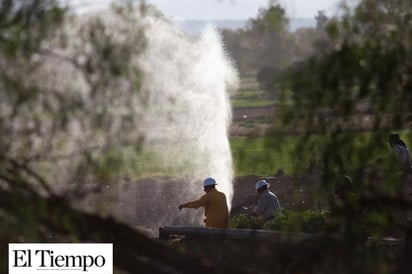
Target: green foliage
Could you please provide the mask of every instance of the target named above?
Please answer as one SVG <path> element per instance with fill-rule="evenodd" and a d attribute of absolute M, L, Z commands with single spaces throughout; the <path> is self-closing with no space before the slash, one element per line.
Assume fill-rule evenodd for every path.
<path fill-rule="evenodd" d="M 235 216 L 230 219 L 230 225 L 232 228 L 245 229 L 262 229 L 265 223 L 263 219 L 264 218 L 260 218 L 249 216 L 245 214 L 240 214 Z"/>
<path fill-rule="evenodd" d="M 50 37 L 51 33 L 58 28 L 63 21 L 65 10 L 58 6 L 58 2 L 54 0 L 32 1 L 0 1 L 0 45 L 1 49 L 5 55 L 1 54 L 3 58 L 14 57 L 18 55 L 23 55 L 30 58 L 31 53 L 37 50 L 45 38 Z"/>
<path fill-rule="evenodd" d="M 14 224 L 16 232 L 11 233 L 3 227 L 0 237 L 14 241 L 39 241 L 54 229 L 48 224 L 39 224 L 39 220 L 31 217 L 49 213 L 49 209 L 42 207 L 43 199 L 55 199 L 57 191 L 65 199 L 75 198 L 76 202 L 103 189 L 115 179 L 131 176 L 132 165 L 142 141 L 138 127 L 139 123 L 138 102 L 144 102 L 140 92 L 141 74 L 136 59 L 144 49 L 145 42 L 138 12 L 127 5 L 107 13 L 104 20 L 90 15 L 68 14 L 59 1 L 46 0 L 0 1 L 0 99 L 0 178 L 2 195 L 10 194 L 12 206 L 3 203 L 0 210 L 5 224 Z M 72 223 L 64 221 L 61 225 L 70 239 L 76 239 L 75 230 Z M 13 196 L 38 197 L 39 201 L 30 200 L 22 209 Z M 114 20 L 118 24 L 112 24 L 109 20 Z M 51 213 L 49 219 L 56 217 Z M 132 151 L 125 150 L 132 147 Z"/>
<path fill-rule="evenodd" d="M 282 213 L 273 220 L 270 221 L 265 224 L 263 228 L 274 230 L 292 232 L 301 232 L 314 233 L 321 232 L 325 231 L 327 221 L 326 220 L 328 216 L 329 212 L 325 210 L 307 210 L 300 212 L 301 211 L 282 210 Z"/>
<path fill-rule="evenodd" d="M 297 211 L 282 209 L 282 213 L 278 215 L 273 219 L 265 222 L 262 218 L 250 216 L 243 214 L 238 215 L 231 218 L 231 227 L 242 229 L 261 229 L 278 231 L 289 232 L 300 232 L 315 233 L 327 231 L 327 227 L 329 211 L 325 210 L 311 210 Z"/>
<path fill-rule="evenodd" d="M 328 229 L 341 231 L 345 241 L 349 242 L 351 252 L 362 249 L 368 236 L 379 237 L 390 236 L 401 237 L 410 237 L 410 223 L 406 222 L 407 207 L 406 202 L 401 195 L 401 185 L 405 183 L 405 178 L 392 155 L 387 140 L 391 132 L 399 132 L 408 145 L 412 139 L 410 128 L 412 105 L 411 81 L 412 31 L 412 5 L 410 1 L 380 1 L 364 0 L 354 9 L 353 13 L 348 10 L 343 16 L 331 19 L 325 26 L 327 37 L 319 51 L 307 60 L 295 63 L 283 74 L 282 89 L 293 92 L 291 104 L 285 105 L 278 114 L 284 126 L 283 131 L 294 129 L 299 135 L 295 148 L 291 150 L 293 166 L 296 173 L 304 173 L 308 171 L 307 167 L 315 168 L 321 175 L 322 190 L 329 202 L 331 212 Z M 343 175 L 349 175 L 353 183 L 352 193 L 338 205 L 332 191 L 335 185 Z M 403 260 L 401 268 L 410 269 L 409 260 Z M 353 269 L 363 274 L 358 265 L 352 264 Z M 314 228 L 318 222 L 322 226 L 322 220 L 314 218 Z M 364 254 L 356 259 L 365 260 L 369 255 Z M 382 258 L 373 257 L 383 265 Z M 410 248 L 406 242 L 406 251 Z M 297 219 L 292 224 L 300 223 Z M 294 230 L 294 226 L 287 228 Z"/>
<path fill-rule="evenodd" d="M 315 122 L 313 118 L 317 118 L 316 124 L 324 131 L 334 125 L 344 127 L 343 120 L 331 119 L 332 118 L 348 118 L 352 115 L 361 114 L 360 103 L 369 106 L 369 111 L 374 114 L 371 123 L 375 128 L 392 127 L 399 127 L 406 122 L 405 117 L 399 121 L 398 116 L 409 111 L 411 96 L 407 91 L 411 80 L 407 75 L 410 67 L 408 59 L 410 38 L 410 30 L 407 23 L 408 13 L 395 16 L 391 10 L 383 10 L 379 1 L 365 1 L 357 8 L 354 17 L 348 15 L 341 20 L 335 19 L 327 25 L 331 48 L 324 54 L 318 55 L 303 64 L 297 65 L 298 69 L 290 75 L 290 87 L 296 93 L 294 110 L 301 113 L 310 112 L 310 116 L 305 115 L 305 122 L 313 127 Z M 345 127 L 358 124 L 360 120 L 355 120 Z M 383 115 L 388 115 L 384 123 Z"/>
<path fill-rule="evenodd" d="M 248 75 L 251 73 L 255 74 L 263 68 L 269 67 L 278 69 L 283 68 L 289 64 L 294 56 L 294 43 L 289 33 L 289 20 L 286 16 L 285 9 L 279 4 L 273 2 L 266 8 L 260 10 L 256 18 L 250 19 L 246 28 L 235 32 L 228 30 L 223 31 L 224 42 L 232 58 L 235 62 L 242 76 L 243 75 Z"/>
<path fill-rule="evenodd" d="M 406 3 L 390 4 L 384 1 L 363 1 L 355 10 L 354 14 L 347 14 L 340 19 L 331 20 L 326 27 L 329 37 L 329 51 L 315 55 L 306 62 L 300 63 L 291 68 L 284 82 L 285 89 L 294 91 L 293 103 L 283 109 L 281 116 L 286 127 L 298 128 L 304 135 L 295 151 L 302 155 L 315 155 L 315 160 L 323 174 L 323 183 L 327 185 L 341 174 L 351 173 L 359 184 L 364 186 L 372 184 L 365 175 L 365 171 L 378 170 L 386 170 L 381 180 L 392 185 L 393 167 L 387 159 L 390 152 L 386 137 L 392 131 L 406 128 L 409 124 L 412 99 L 410 89 L 412 80 L 409 73 L 410 62 L 407 56 L 410 56 L 410 24 L 406 24 L 411 12 L 411 7 L 398 14 L 400 6 L 405 7 Z M 303 157 L 297 164 L 307 166 L 309 161 L 314 160 L 309 157 Z M 316 133 L 325 136 L 321 140 L 313 137 Z M 371 134 L 358 133 L 366 130 Z M 405 131 L 406 137 L 411 132 Z M 295 170 L 302 170 L 300 165 Z"/>
<path fill-rule="evenodd" d="M 4 57 L 0 63 L 0 95 L 1 99 L 0 127 L 3 133 L 0 139 L 0 147 L 7 158 L 4 162 L 12 161 L 36 171 L 43 181 L 75 184 L 80 188 L 87 183 L 100 182 L 124 171 L 121 167 L 129 159 L 126 153 L 118 153 L 128 146 L 139 146 L 142 140 L 138 127 L 141 117 L 137 106 L 144 103 L 144 96 L 140 92 L 142 77 L 136 59 L 144 49 L 145 43 L 139 16 L 132 7 L 127 6 L 108 12 L 106 19 L 91 15 L 80 17 L 76 15 L 63 17 L 65 9 L 60 9 L 55 1 L 3 1 L 0 12 L 8 15 L 0 18 L 0 26 L 3 30 L 0 39 L 0 56 Z M 116 29 L 112 29 L 110 20 L 116 21 Z M 14 43 L 18 46 L 12 50 L 9 46 Z"/>
<path fill-rule="evenodd" d="M 251 19 L 249 24 L 249 28 L 258 32 L 269 35 L 274 36 L 272 35 L 277 35 L 281 33 L 286 31 L 290 20 L 286 17 L 286 13 L 283 7 L 278 4 L 273 3 L 266 9 L 261 9 L 256 19 Z"/>

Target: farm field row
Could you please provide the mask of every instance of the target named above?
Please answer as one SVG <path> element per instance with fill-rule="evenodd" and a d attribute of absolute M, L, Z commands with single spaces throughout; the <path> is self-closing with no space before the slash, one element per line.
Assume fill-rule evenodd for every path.
<path fill-rule="evenodd" d="M 274 137 L 236 137 L 230 139 L 230 143 L 233 161 L 233 170 L 235 176 L 255 175 L 262 176 L 272 175 L 278 173 L 288 174 L 292 173 L 292 166 L 291 151 L 296 141 L 296 137 L 288 137 L 281 140 Z M 162 145 L 155 145 L 137 154 L 130 152 L 126 148 L 122 151 L 115 152 L 114 158 L 121 158 L 120 154 L 127 156 L 127 162 L 130 163 L 127 168 L 119 172 L 131 177 L 135 177 L 168 176 L 187 176 L 192 174 L 197 165 L 189 159 L 197 158 L 188 156 L 181 159 L 177 162 L 170 159 L 177 159 L 172 155 L 181 155 L 183 148 L 175 146 L 174 148 Z M 167 148 L 167 155 L 163 152 Z"/>

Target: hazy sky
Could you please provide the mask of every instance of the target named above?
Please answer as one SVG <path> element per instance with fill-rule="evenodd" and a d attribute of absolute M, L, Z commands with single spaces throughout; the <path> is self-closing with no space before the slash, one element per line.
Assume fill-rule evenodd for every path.
<path fill-rule="evenodd" d="M 266 0 L 148 0 L 147 2 L 155 5 L 164 13 L 168 16 L 185 19 L 248 19 L 256 16 L 260 7 L 267 7 L 270 1 Z M 281 0 L 279 2 L 286 10 L 289 17 L 296 17 L 313 18 L 319 10 L 325 10 L 328 15 L 334 15 L 341 0 Z"/>
<path fill-rule="evenodd" d="M 260 8 L 268 6 L 270 0 L 146 0 L 146 2 L 154 5 L 168 17 L 175 19 L 248 19 L 256 17 Z M 286 10 L 288 17 L 299 18 L 314 18 L 318 10 L 324 10 L 328 16 L 335 15 L 338 7 L 342 0 L 277 0 Z M 91 8 L 102 7 L 113 1 L 107 0 L 60 0 L 63 1 L 68 1 L 76 7 L 83 10 Z M 351 5 L 359 0 L 344 0 Z"/>

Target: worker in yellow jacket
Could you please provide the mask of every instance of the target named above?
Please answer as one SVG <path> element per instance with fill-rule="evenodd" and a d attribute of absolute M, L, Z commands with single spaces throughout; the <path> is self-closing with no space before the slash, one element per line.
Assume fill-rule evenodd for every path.
<path fill-rule="evenodd" d="M 225 194 L 215 189 L 216 183 L 215 179 L 211 178 L 206 178 L 203 183 L 205 194 L 197 200 L 184 203 L 179 205 L 179 209 L 186 208 L 195 208 L 204 207 L 205 220 L 204 220 L 206 227 L 217 228 L 229 228 L 229 219 L 228 208 Z"/>

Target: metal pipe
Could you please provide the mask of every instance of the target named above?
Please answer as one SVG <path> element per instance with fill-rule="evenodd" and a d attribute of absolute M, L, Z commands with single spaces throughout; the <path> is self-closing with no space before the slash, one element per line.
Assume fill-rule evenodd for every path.
<path fill-rule="evenodd" d="M 256 240 L 281 240 L 290 240 L 297 241 L 311 239 L 319 237 L 332 237 L 336 238 L 336 235 L 330 235 L 309 233 L 287 232 L 272 231 L 266 230 L 244 229 L 219 229 L 215 228 L 193 227 L 164 226 L 159 228 L 159 240 L 169 240 L 171 235 L 179 236 L 183 236 L 187 239 L 192 238 L 213 239 Z"/>

